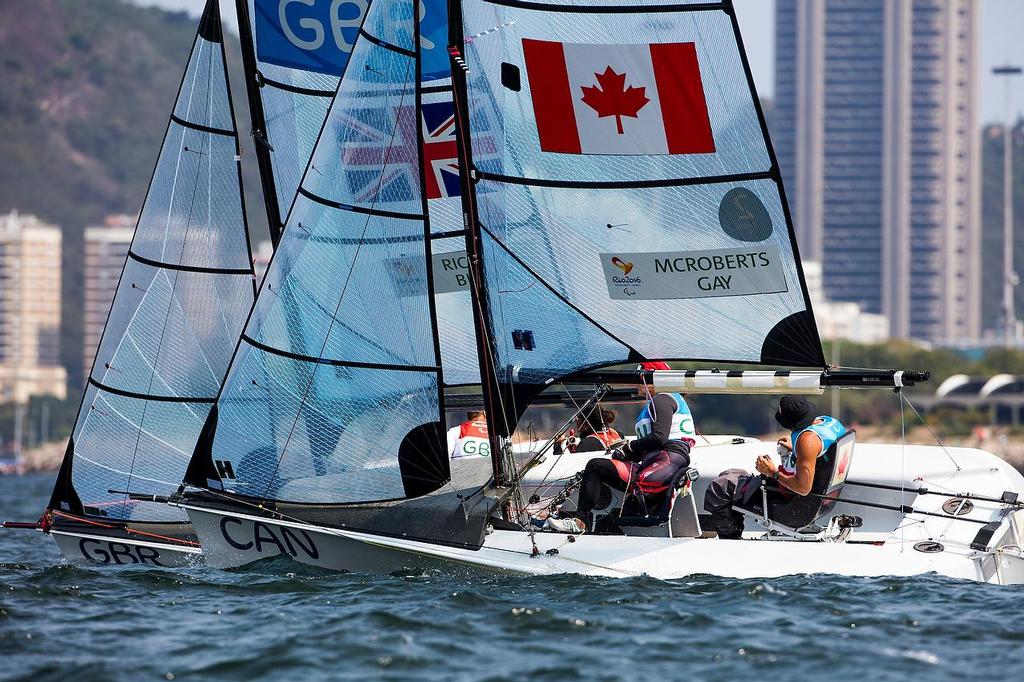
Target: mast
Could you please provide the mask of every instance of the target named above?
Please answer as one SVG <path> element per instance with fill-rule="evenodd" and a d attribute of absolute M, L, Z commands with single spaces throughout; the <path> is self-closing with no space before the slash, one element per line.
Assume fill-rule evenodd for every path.
<path fill-rule="evenodd" d="M 471 136 L 468 121 L 468 101 L 465 70 L 461 50 L 464 44 L 461 0 L 449 0 L 448 14 L 449 24 L 449 55 L 451 59 L 451 68 L 460 182 L 463 207 L 463 225 L 465 232 L 471 284 L 470 289 L 480 368 L 480 377 L 488 430 L 495 487 L 504 485 L 507 478 L 502 450 L 503 443 L 511 434 L 504 409 L 494 358 L 489 307 L 484 274 L 482 240 L 474 193 Z"/>
<path fill-rule="evenodd" d="M 243 69 L 250 114 L 251 130 L 260 176 L 271 241 L 276 250 L 283 228 L 274 180 L 272 159 L 270 155 L 272 148 L 268 139 L 265 112 L 260 91 L 262 80 L 258 70 L 253 39 L 253 33 L 248 11 L 248 0 L 235 0 L 243 65 Z"/>

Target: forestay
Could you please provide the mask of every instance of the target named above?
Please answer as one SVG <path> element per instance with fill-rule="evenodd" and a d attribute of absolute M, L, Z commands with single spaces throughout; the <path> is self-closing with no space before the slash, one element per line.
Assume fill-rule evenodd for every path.
<path fill-rule="evenodd" d="M 480 225 L 490 326 L 502 381 L 529 386 L 598 366 L 653 358 L 741 362 L 788 366 L 824 366 L 778 171 L 729 2 L 666 3 L 649 0 L 626 0 L 610 5 L 587 0 L 570 4 L 513 0 L 463 0 L 461 41 L 468 70 L 466 95 L 473 156 L 476 215 Z"/>
<path fill-rule="evenodd" d="M 424 133 L 412 2 L 378 0 L 372 5 L 299 190 L 282 240 L 275 254 L 203 440 L 198 445 L 185 481 L 193 487 L 215 490 L 214 500 L 260 501 L 294 516 L 321 523 L 461 544 L 480 544 L 483 515 L 470 514 L 454 489 L 443 430 L 443 346 L 438 337 L 433 291 L 437 256 L 457 252 L 464 240 L 453 236 L 432 238 L 423 173 Z M 440 524 L 435 513 L 392 513 L 387 501 L 425 508 L 438 505 L 458 516 Z M 483 478 L 470 476 L 477 487 L 488 479 L 489 463 L 482 464 Z"/>
<path fill-rule="evenodd" d="M 52 510 L 116 520 L 147 521 L 186 520 L 182 512 L 165 504 L 130 501 L 126 492 L 166 495 L 175 491 L 228 366 L 231 351 L 254 297 L 254 281 L 239 171 L 239 148 L 225 66 L 217 1 L 210 0 L 204 13 L 89 379 L 88 385 L 50 505 Z"/>

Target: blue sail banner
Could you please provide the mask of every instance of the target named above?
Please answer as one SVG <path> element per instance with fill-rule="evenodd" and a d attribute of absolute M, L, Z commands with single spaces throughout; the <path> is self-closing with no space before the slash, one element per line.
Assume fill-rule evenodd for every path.
<path fill-rule="evenodd" d="M 365 0 L 335 0 L 328 2 L 313 0 L 254 0 L 257 55 L 260 62 L 339 76 L 343 74 L 369 2 Z"/>
<path fill-rule="evenodd" d="M 448 34 L 447 0 L 420 0 L 420 22 L 421 80 L 425 82 L 446 78 L 450 78 L 449 58 L 446 50 Z"/>
<path fill-rule="evenodd" d="M 370 0 L 334 0 L 330 2 L 313 0 L 254 0 L 255 29 L 258 60 L 265 63 L 338 76 L 342 76 Z M 447 0 L 420 0 L 421 25 L 422 81 L 431 81 L 450 77 L 447 50 Z M 402 17 L 391 17 L 397 21 Z"/>

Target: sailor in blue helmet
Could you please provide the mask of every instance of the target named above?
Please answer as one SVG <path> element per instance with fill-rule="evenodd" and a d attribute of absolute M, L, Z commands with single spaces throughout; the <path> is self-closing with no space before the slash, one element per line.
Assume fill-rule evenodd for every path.
<path fill-rule="evenodd" d="M 587 529 L 591 513 L 601 497 L 602 487 L 606 485 L 629 495 L 654 496 L 664 493 L 675 474 L 690 464 L 689 451 L 695 443 L 693 419 L 685 399 L 679 393 L 657 393 L 646 403 L 635 424 L 636 439 L 612 449 L 612 458 L 602 457 L 591 459 L 584 470 L 576 512 L 567 518 L 548 518 L 547 527 L 560 532 L 581 533 Z"/>
<path fill-rule="evenodd" d="M 846 430 L 840 421 L 828 415 L 816 415 L 815 405 L 800 396 L 785 396 L 780 401 L 775 419 L 784 428 L 790 430 L 791 434 L 778 439 L 779 450 L 782 455 L 782 464 L 778 465 L 767 455 L 759 456 L 754 465 L 760 475 L 755 475 L 741 469 L 729 469 L 712 481 L 705 495 L 704 508 L 712 517 L 712 527 L 722 539 L 740 539 L 743 529 L 743 515 L 731 509 L 734 503 L 747 503 L 766 479 L 798 495 L 805 496 L 811 491 L 817 461 L 833 443 L 845 434 Z"/>

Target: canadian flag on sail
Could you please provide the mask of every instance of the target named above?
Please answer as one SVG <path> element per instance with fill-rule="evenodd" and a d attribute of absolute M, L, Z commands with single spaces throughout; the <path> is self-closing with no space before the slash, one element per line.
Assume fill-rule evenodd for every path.
<path fill-rule="evenodd" d="M 681 154 L 714 153 L 715 147 L 694 43 L 668 43 L 625 45 L 576 44 L 523 39 L 523 48 L 541 147 L 543 151 L 582 154 Z"/>

